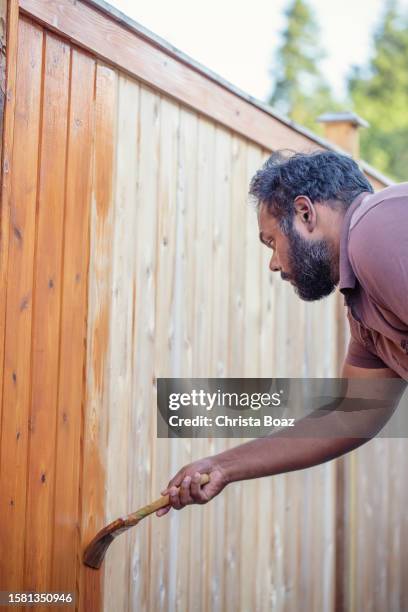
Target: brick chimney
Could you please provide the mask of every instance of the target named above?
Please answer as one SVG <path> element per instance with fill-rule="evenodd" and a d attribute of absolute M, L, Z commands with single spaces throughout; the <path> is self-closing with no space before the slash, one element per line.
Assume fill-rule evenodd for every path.
<path fill-rule="evenodd" d="M 324 124 L 324 134 L 325 138 L 352 155 L 353 158 L 358 159 L 360 154 L 359 139 L 359 127 L 369 127 L 369 123 L 353 112 L 336 112 L 334 113 L 326 113 L 317 118 L 317 121 Z"/>

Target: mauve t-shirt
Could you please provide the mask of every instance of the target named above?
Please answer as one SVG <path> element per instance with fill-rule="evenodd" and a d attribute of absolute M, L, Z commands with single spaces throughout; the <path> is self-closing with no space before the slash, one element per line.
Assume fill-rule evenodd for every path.
<path fill-rule="evenodd" d="M 374 194 L 363 192 L 355 199 L 346 212 L 343 224 L 340 245 L 340 274 L 339 289 L 344 295 L 351 336 L 345 363 L 364 368 L 389 368 L 404 379 L 408 381 L 408 183 L 400 183 L 386 188 Z"/>

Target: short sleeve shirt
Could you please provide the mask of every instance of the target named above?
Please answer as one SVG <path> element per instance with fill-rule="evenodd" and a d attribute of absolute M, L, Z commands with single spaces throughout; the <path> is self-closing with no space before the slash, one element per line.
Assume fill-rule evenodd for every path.
<path fill-rule="evenodd" d="M 340 275 L 339 288 L 344 296 L 350 328 L 351 337 L 345 362 L 361 368 L 389 368 L 408 381 L 408 183 L 400 183 L 386 188 L 374 194 L 363 192 L 355 199 L 346 212 L 343 223 L 340 244 Z"/>

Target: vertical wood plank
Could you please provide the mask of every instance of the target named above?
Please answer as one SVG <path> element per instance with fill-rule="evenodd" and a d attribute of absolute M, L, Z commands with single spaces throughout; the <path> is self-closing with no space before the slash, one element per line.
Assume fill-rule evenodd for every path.
<path fill-rule="evenodd" d="M 32 342 L 32 370 L 28 467 L 25 557 L 25 587 L 36 592 L 46 591 L 49 587 L 51 570 L 53 504 L 55 469 L 55 445 L 58 379 L 59 335 L 61 298 L 61 273 L 65 180 L 67 118 L 69 81 L 70 50 L 66 44 L 53 36 L 46 35 L 44 43 L 44 72 L 39 181 L 37 198 L 38 214 L 34 266 Z"/>
<path fill-rule="evenodd" d="M 114 158 L 116 135 L 117 74 L 111 68 L 98 63 L 96 67 L 94 155 L 94 167 L 92 191 L 90 227 L 90 268 L 88 307 L 88 325 L 87 332 L 88 344 L 86 374 L 87 388 L 84 430 L 84 446 L 81 488 L 81 543 L 83 548 L 104 524 L 105 518 L 105 477 L 107 465 L 107 444 L 109 401 L 109 349 L 113 236 L 114 211 L 113 188 Z M 92 608 L 102 610 L 101 581 L 104 571 L 96 572 L 81 564 L 80 569 L 80 596 L 79 609 L 86 611 Z"/>
<path fill-rule="evenodd" d="M 194 235 L 195 255 L 194 316 L 192 368 L 195 377 L 209 377 L 211 370 L 211 340 L 212 311 L 211 302 L 212 298 L 210 289 L 214 276 L 212 234 L 215 163 L 215 128 L 213 123 L 200 116 L 198 123 L 197 169 L 196 217 Z M 191 508 L 192 520 L 195 527 L 194 532 L 195 545 L 199 550 L 199 554 L 195 555 L 190 567 L 189 602 L 190 609 L 195 611 L 210 609 L 209 593 L 210 589 L 210 582 L 208 556 L 209 546 L 208 536 L 210 525 L 209 519 L 210 506 Z M 198 439 L 194 441 L 193 458 L 194 460 L 214 453 L 213 440 Z"/>
<path fill-rule="evenodd" d="M 259 347 L 261 304 L 260 288 L 261 286 L 261 244 L 258 237 L 259 233 L 256 210 L 252 207 L 248 206 L 246 220 L 246 251 L 247 255 L 245 265 L 245 360 L 244 364 L 246 377 L 257 377 L 259 372 Z M 248 149 L 247 179 L 248 185 L 252 177 L 262 164 L 262 156 L 261 152 L 258 148 L 251 145 Z"/>
<path fill-rule="evenodd" d="M 136 207 L 138 152 L 138 116 L 140 89 L 138 84 L 120 74 L 118 81 L 117 104 L 117 137 L 115 157 L 114 198 L 115 203 L 112 263 L 112 275 L 110 327 L 108 432 L 107 445 L 108 449 L 106 483 L 106 522 L 110 521 L 131 511 L 128 500 L 131 477 L 129 460 L 130 428 L 130 413 L 135 407 L 132 394 L 133 348 L 132 334 L 134 325 L 135 297 L 134 288 L 135 262 Z M 129 608 L 129 587 L 130 567 L 129 534 L 125 534 L 113 544 L 106 560 L 105 571 L 104 610 Z M 131 448 L 135 451 L 134 440 Z"/>
<path fill-rule="evenodd" d="M 229 287 L 229 354 L 228 377 L 244 377 L 244 339 L 245 321 L 244 317 L 245 295 L 245 262 L 247 253 L 245 249 L 246 219 L 248 202 L 247 161 L 247 142 L 233 134 L 231 145 L 231 197 L 230 226 L 231 224 Z M 241 502 L 245 483 L 238 482 L 224 492 L 226 505 L 225 530 L 225 552 L 224 579 L 226 597 L 224 605 L 226 611 L 234 611 L 239 609 L 239 590 L 236 586 L 241 580 L 240 564 L 241 552 L 239 545 L 242 526 L 242 513 Z M 223 440 L 226 448 L 236 446 L 241 441 L 234 438 L 229 440 Z"/>
<path fill-rule="evenodd" d="M 197 116 L 184 108 L 180 114 L 180 136 L 177 181 L 177 209 L 174 301 L 172 314 L 174 330 L 173 376 L 189 377 L 193 376 L 192 367 L 192 347 L 191 340 L 193 336 L 194 318 L 195 255 L 194 246 L 195 215 L 197 184 L 197 165 L 190 152 L 197 151 L 197 139 L 198 133 Z M 191 508 L 187 508 L 183 513 L 173 512 L 171 528 L 174 547 L 175 543 L 174 533 L 178 534 L 177 540 L 177 563 L 175 575 L 175 598 L 177 609 L 184 609 L 188 607 L 190 592 L 189 576 L 192 553 L 192 538 L 182 536 L 191 533 L 193 524 Z M 195 441 L 187 439 L 172 439 L 172 460 L 174 467 L 173 473 L 182 466 L 192 461 L 192 447 Z"/>
<path fill-rule="evenodd" d="M 8 553 L 1 555 L 0 573 L 3 590 L 22 590 L 23 584 L 25 523 L 28 436 L 30 428 L 29 415 L 31 368 L 31 338 L 33 283 L 33 264 L 35 244 L 37 177 L 41 93 L 42 49 L 43 38 L 42 31 L 25 20 L 20 20 L 18 33 L 19 47 L 17 62 L 16 113 L 14 128 L 14 144 L 10 191 L 10 234 L 7 279 L 7 297 L 5 326 L 4 371 L 0 483 L 1 503 L 0 549 Z"/>
<path fill-rule="evenodd" d="M 230 231 L 231 205 L 231 173 L 232 143 L 231 134 L 225 130 L 217 126 L 215 136 L 215 157 L 213 230 L 212 235 L 214 276 L 211 290 L 212 294 L 212 308 L 213 312 L 211 329 L 212 339 L 211 362 L 209 371 L 212 377 L 223 378 L 228 376 L 229 350 L 229 284 L 220 280 L 228 278 L 230 267 L 230 250 L 229 245 L 231 237 Z M 225 588 L 225 583 L 223 579 L 225 563 L 225 548 L 224 544 L 225 530 L 226 499 L 224 495 L 220 495 L 211 504 L 209 517 L 210 523 L 208 536 L 210 541 L 210 551 L 209 566 L 211 574 L 211 583 L 208 587 L 211 595 L 211 610 L 224 610 L 226 597 Z M 218 453 L 225 449 L 225 440 L 221 438 L 214 438 L 214 452 Z"/>
<path fill-rule="evenodd" d="M 177 199 L 177 223 L 178 249 L 176 270 L 179 277 L 177 289 L 178 295 L 178 321 L 175 330 L 179 356 L 178 371 L 180 376 L 187 377 L 193 376 L 194 329 L 194 298 L 196 259 L 195 239 L 196 207 L 198 172 L 197 155 L 191 157 L 191 151 L 197 151 L 198 143 L 198 124 L 196 114 L 183 109 L 180 118 L 180 138 Z M 200 557 L 200 543 L 196 535 L 201 518 L 198 514 L 204 509 L 189 507 L 184 511 L 185 515 L 180 517 L 179 545 L 177 553 L 180 567 L 177 578 L 177 591 L 181 609 L 197 610 L 198 602 L 195 586 L 200 577 L 196 562 Z M 173 446 L 177 445 L 179 466 L 197 459 L 196 440 L 171 440 Z M 187 538 L 182 535 L 189 534 Z"/>
<path fill-rule="evenodd" d="M 243 376 L 254 378 L 259 377 L 260 367 L 260 353 L 259 346 L 261 315 L 261 247 L 256 210 L 251 206 L 247 206 L 245 223 L 246 229 L 245 247 L 246 257 L 243 273 L 245 277 L 245 301 L 244 314 L 245 318 L 244 335 L 244 367 Z M 256 580 L 248 580 L 247 576 L 251 576 L 256 566 L 256 548 L 259 526 L 257 521 L 252 521 L 247 529 L 241 529 L 240 541 L 241 559 L 241 581 L 239 585 L 240 599 L 240 610 L 247 611 L 254 608 L 256 600 Z M 250 480 L 242 484 L 242 492 L 245 497 L 245 509 L 241 507 L 242 516 L 257 516 L 258 509 L 259 482 L 255 480 Z M 248 186 L 252 177 L 262 164 L 262 152 L 256 147 L 248 144 L 247 161 L 247 172 L 246 179 Z"/>
<path fill-rule="evenodd" d="M 62 295 L 57 430 L 54 530 L 51 586 L 56 591 L 74 591 L 78 594 L 78 566 L 80 562 L 79 523 L 78 517 L 82 434 L 85 384 L 84 375 L 86 347 L 87 281 L 89 259 L 89 217 L 91 190 L 93 115 L 95 63 L 93 59 L 73 48 L 71 58 L 71 75 L 66 180 L 66 189 L 62 275 Z"/>
<path fill-rule="evenodd" d="M 157 207 L 160 129 L 160 97 L 142 85 L 140 99 L 140 131 L 138 169 L 137 216 L 133 255 L 136 263 L 135 282 L 135 312 L 133 336 L 132 397 L 132 409 L 130 426 L 131 442 L 128 458 L 132 476 L 130 484 L 129 504 L 131 508 L 138 508 L 152 498 L 152 490 L 151 441 L 155 433 L 152 429 L 152 411 L 156 410 L 156 396 L 154 388 L 154 366 L 156 323 L 155 319 L 156 297 Z M 148 601 L 150 586 L 149 572 L 151 551 L 150 546 L 152 525 L 150 520 L 138 527 L 137 534 L 131 534 L 131 564 L 130 603 L 131 609 L 143 609 L 150 605 Z"/>
<path fill-rule="evenodd" d="M 16 1 L 8 3 L 6 43 L 7 47 L 4 104 L 1 161 L 1 181 L 0 242 L 0 364 L 0 441 L 1 436 L 3 401 L 4 363 L 4 352 L 5 346 L 7 283 L 9 247 L 12 192 L 12 180 L 11 169 L 13 154 L 14 128 L 15 118 L 17 60 L 18 46 L 19 12 L 18 5 Z"/>
<path fill-rule="evenodd" d="M 274 374 L 274 350 L 275 306 L 274 293 L 275 285 L 279 280 L 276 275 L 269 270 L 269 262 L 271 253 L 267 248 L 257 245 L 260 250 L 260 285 L 259 290 L 261 298 L 259 342 L 259 367 L 258 376 L 264 378 L 272 378 Z M 255 594 L 255 605 L 257 609 L 262 610 L 271 609 L 276 602 L 274 587 L 274 569 L 273 557 L 274 553 L 273 530 L 273 525 L 272 521 L 262 519 L 262 526 L 257 530 L 256 547 L 258 552 L 256 561 L 255 582 L 256 589 Z M 265 478 L 257 481 L 257 492 L 258 506 L 263 516 L 273 515 L 273 478 Z M 265 159 L 265 152 L 263 152 L 261 164 Z"/>
<path fill-rule="evenodd" d="M 7 63 L 6 59 L 7 41 L 7 0 L 0 0 L 0 42 L 1 46 L 0 59 L 0 134 L 3 134 L 3 127 L 4 109 L 6 93 L 6 77 Z M 0 158 L 2 151 L 2 147 L 0 144 Z"/>
<path fill-rule="evenodd" d="M 229 314 L 229 335 L 230 339 L 229 352 L 228 375 L 232 377 L 241 377 L 245 376 L 244 365 L 244 331 L 246 322 L 244 316 L 245 284 L 245 277 L 243 273 L 247 256 L 245 234 L 246 236 L 246 219 L 248 203 L 247 162 L 247 142 L 233 134 L 232 141 L 231 158 L 231 216 L 230 265 Z"/>
<path fill-rule="evenodd" d="M 160 155 L 158 173 L 157 265 L 156 277 L 157 287 L 156 315 L 155 377 L 170 377 L 172 373 L 172 361 L 174 337 L 174 328 L 172 318 L 172 307 L 174 299 L 176 234 L 176 222 L 177 172 L 178 166 L 180 110 L 178 105 L 163 98 L 160 107 Z M 149 598 L 150 605 L 155 605 L 158 610 L 167 610 L 169 605 L 169 583 L 171 570 L 168 561 L 173 554 L 169 544 L 169 516 L 160 519 L 152 518 L 150 572 L 151 576 Z M 159 496 L 161 489 L 166 486 L 170 477 L 170 440 L 153 438 L 151 442 L 152 446 L 152 489 L 154 497 Z M 152 413 L 153 421 L 153 437 L 157 428 L 156 410 Z"/>

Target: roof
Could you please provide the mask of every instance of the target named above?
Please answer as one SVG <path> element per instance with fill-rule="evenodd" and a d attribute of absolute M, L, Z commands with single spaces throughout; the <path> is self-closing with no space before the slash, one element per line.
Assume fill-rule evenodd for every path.
<path fill-rule="evenodd" d="M 346 111 L 342 112 L 324 113 L 315 120 L 322 123 L 339 123 L 348 122 L 355 126 L 360 127 L 369 127 L 369 123 L 364 119 L 355 113 L 351 111 Z"/>

